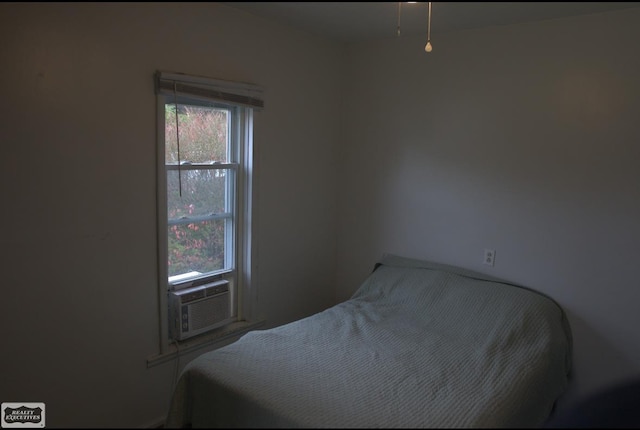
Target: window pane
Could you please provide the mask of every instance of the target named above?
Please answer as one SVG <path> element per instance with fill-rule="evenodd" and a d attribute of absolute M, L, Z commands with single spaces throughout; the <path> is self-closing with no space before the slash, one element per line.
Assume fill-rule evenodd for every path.
<path fill-rule="evenodd" d="M 167 170 L 167 189 L 168 219 L 174 219 L 186 216 L 196 216 L 227 212 L 225 205 L 226 180 L 231 176 L 227 169 L 215 169 L 211 170 L 181 170 L 179 183 L 177 170 Z M 180 182 L 181 182 L 182 195 L 180 195 Z"/>
<path fill-rule="evenodd" d="M 217 220 L 198 222 L 182 225 L 168 226 L 168 277 L 195 271 L 205 273 L 224 269 L 225 231 L 225 224 L 227 220 Z"/>
<path fill-rule="evenodd" d="M 165 104 L 165 158 L 167 165 L 187 161 L 194 163 L 208 163 L 213 161 L 226 162 L 230 161 L 227 152 L 227 144 L 229 136 L 229 126 L 230 110 L 214 107 L 177 104 L 177 110 L 178 114 L 176 119 L 176 104 Z M 177 130 L 179 130 L 180 160 L 178 160 Z"/>

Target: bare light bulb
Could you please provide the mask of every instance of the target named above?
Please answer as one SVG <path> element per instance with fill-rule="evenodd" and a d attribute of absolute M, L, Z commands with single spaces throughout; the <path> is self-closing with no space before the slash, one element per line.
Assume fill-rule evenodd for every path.
<path fill-rule="evenodd" d="M 425 51 L 429 54 L 432 50 L 432 46 L 430 41 L 431 35 L 431 20 L 432 6 L 431 2 L 428 2 L 428 16 L 427 37 L 427 43 L 425 47 Z"/>
<path fill-rule="evenodd" d="M 425 50 L 427 53 L 432 52 L 432 46 L 430 41 L 426 43 Z"/>

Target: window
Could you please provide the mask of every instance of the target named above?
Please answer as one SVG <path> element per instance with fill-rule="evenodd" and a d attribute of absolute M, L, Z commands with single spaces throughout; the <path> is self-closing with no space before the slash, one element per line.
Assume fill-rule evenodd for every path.
<path fill-rule="evenodd" d="M 161 344 L 161 352 L 166 350 L 169 342 L 204 333 L 223 325 L 247 319 L 247 296 L 251 283 L 251 249 L 253 154 L 252 146 L 253 110 L 262 108 L 261 91 L 254 85 L 235 83 L 174 73 L 158 72 L 156 76 L 156 92 L 158 100 L 158 202 Z M 210 290 L 203 291 L 208 285 L 225 286 L 224 292 L 212 307 L 204 304 Z M 173 299 L 181 294 L 189 299 L 189 306 L 177 309 Z M 185 319 L 182 331 L 176 324 L 181 317 Z M 185 310 L 197 309 L 198 315 L 192 315 Z"/>

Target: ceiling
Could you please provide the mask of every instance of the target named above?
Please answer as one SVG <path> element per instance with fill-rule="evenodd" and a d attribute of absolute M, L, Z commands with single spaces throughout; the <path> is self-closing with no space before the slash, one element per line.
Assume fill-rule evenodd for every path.
<path fill-rule="evenodd" d="M 351 42 L 395 37 L 398 23 L 398 2 L 225 2 L 224 4 L 279 23 L 296 27 L 302 30 L 338 41 Z M 492 26 L 513 24 L 567 17 L 636 7 L 640 7 L 640 2 L 432 2 L 432 16 L 431 29 L 432 35 L 452 31 Z M 401 35 L 426 34 L 428 11 L 428 2 L 407 3 L 402 1 L 400 19 Z"/>

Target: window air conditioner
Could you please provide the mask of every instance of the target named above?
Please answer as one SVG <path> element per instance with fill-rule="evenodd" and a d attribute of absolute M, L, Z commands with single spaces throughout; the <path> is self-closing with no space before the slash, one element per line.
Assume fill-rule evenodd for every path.
<path fill-rule="evenodd" d="M 229 323 L 233 320 L 230 313 L 230 298 L 229 283 L 226 279 L 215 282 L 197 286 L 169 292 L 169 324 L 171 339 L 183 340 Z"/>

